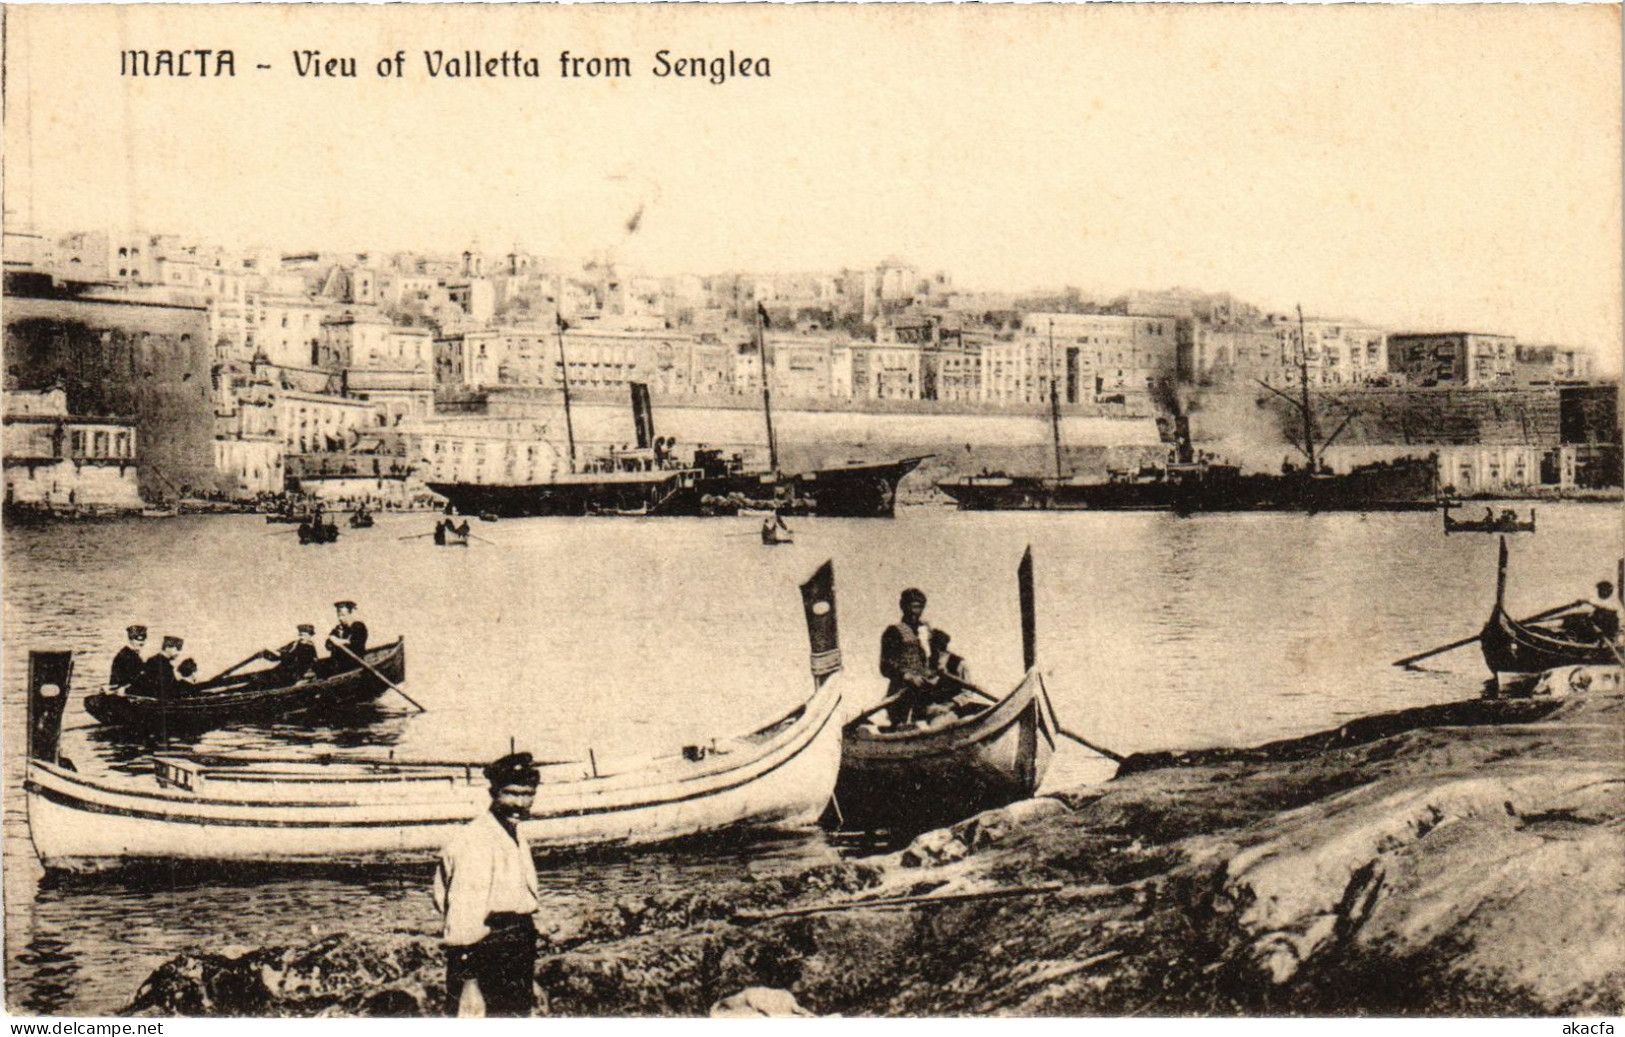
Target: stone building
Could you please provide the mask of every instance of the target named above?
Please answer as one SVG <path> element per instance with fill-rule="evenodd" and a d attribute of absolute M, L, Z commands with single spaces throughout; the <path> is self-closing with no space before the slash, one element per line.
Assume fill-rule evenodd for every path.
<path fill-rule="evenodd" d="M 76 416 L 69 413 L 67 392 L 59 387 L 40 390 L 14 390 L 5 392 L 4 437 L 5 504 L 8 509 L 18 505 L 76 514 L 113 513 L 142 508 L 137 471 L 135 421 L 129 418 Z"/>
<path fill-rule="evenodd" d="M 1092 402 L 1101 395 L 1149 392 L 1159 379 L 1173 376 L 1178 362 L 1181 318 L 1174 317 L 1036 312 L 1026 316 L 1012 348 L 995 350 L 1002 369 L 998 378 L 988 383 L 989 350 L 984 350 L 984 384 L 991 386 L 986 398 L 1004 402 L 1042 402 L 1047 400 L 1050 379 L 1057 380 L 1061 403 Z"/>
<path fill-rule="evenodd" d="M 1517 383 L 1516 340 L 1510 336 L 1472 332 L 1404 333 L 1388 335 L 1388 364 L 1390 371 L 1403 375 L 1408 385 L 1420 387 L 1453 387 L 1486 388 L 1511 387 Z"/>

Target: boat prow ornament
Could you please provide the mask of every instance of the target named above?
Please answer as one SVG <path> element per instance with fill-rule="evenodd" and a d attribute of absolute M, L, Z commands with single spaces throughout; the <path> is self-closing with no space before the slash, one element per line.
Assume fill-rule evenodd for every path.
<path fill-rule="evenodd" d="M 29 652 L 28 692 L 29 757 L 56 764 L 72 771 L 72 763 L 60 757 L 59 748 L 62 720 L 71 685 L 73 666 L 72 652 L 66 651 L 36 651 Z"/>
<path fill-rule="evenodd" d="M 827 559 L 801 588 L 810 644 L 810 666 L 816 681 L 820 683 L 827 680 L 843 667 L 839 643 L 833 568 L 833 562 Z"/>

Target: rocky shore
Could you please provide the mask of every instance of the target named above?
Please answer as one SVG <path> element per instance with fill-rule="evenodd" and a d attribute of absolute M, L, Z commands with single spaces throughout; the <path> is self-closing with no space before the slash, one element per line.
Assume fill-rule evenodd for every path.
<path fill-rule="evenodd" d="M 1316 735 L 1249 749 L 1132 756 L 1109 785 L 1024 802 L 923 836 L 903 852 L 816 867 L 790 875 L 602 903 L 582 916 L 548 919 L 537 976 L 543 1014 L 592 1016 L 810 1013 L 816 1015 L 1596 1015 L 1625 1011 L 1625 715 L 1618 668 L 1562 672 L 1549 698 L 1455 703 L 1371 717 Z M 127 1008 L 136 1015 L 422 1015 L 436 1012 L 442 992 L 442 953 L 429 935 L 334 935 L 305 945 L 180 956 L 156 970 Z"/>

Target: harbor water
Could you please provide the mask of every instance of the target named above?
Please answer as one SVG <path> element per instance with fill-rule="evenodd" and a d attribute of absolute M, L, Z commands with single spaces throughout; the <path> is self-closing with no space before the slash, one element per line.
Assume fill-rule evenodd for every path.
<path fill-rule="evenodd" d="M 156 869 L 82 879 L 45 875 L 32 854 L 22 791 L 27 654 L 30 649 L 73 649 L 77 668 L 62 750 L 86 774 L 133 768 L 155 746 L 119 741 L 90 723 L 81 696 L 102 680 L 130 622 L 182 637 L 205 675 L 293 639 L 296 623 L 332 626 L 334 600 L 356 599 L 375 643 L 406 637 L 407 689 L 427 712 L 386 694 L 375 722 L 359 727 L 276 726 L 213 732 L 177 749 L 485 760 L 516 746 L 549 760 L 636 758 L 751 730 L 795 707 L 811 690 L 799 586 L 825 558 L 834 559 L 849 713 L 882 698 L 877 642 L 905 586 L 928 592 L 927 620 L 949 632 L 979 684 L 1002 693 L 1022 675 L 1016 570 L 1025 544 L 1035 551 L 1040 662 L 1062 723 L 1117 752 L 1259 743 L 1334 726 L 1350 717 L 1479 695 L 1487 675 L 1473 646 L 1429 661 L 1422 673 L 1392 668 L 1390 660 L 1476 632 L 1495 596 L 1496 537 L 1442 534 L 1438 515 L 970 513 L 925 506 L 903 509 L 895 521 L 798 519 L 794 545 L 763 547 L 755 519 L 535 519 L 472 524 L 479 539 L 464 549 L 433 546 L 433 515 L 388 515 L 328 546 L 300 546 L 290 527 L 269 525 L 258 516 L 188 517 L 6 529 L 4 536 L 5 925 L 9 1008 L 26 1013 L 92 1015 L 118 1011 L 155 966 L 182 951 L 299 943 L 333 932 L 436 931 L 426 868 L 291 873 L 219 866 L 178 874 Z M 677 890 L 704 878 L 769 874 L 838 855 L 818 832 L 747 844 L 723 840 L 644 852 L 567 856 L 543 862 L 544 928 L 590 898 Z M 1512 537 L 1508 608 L 1521 616 L 1588 595 L 1596 579 L 1613 578 L 1621 542 L 1616 505 L 1540 506 L 1538 535 Z M 1097 756 L 1064 742 L 1045 785 L 1076 788 L 1110 774 Z"/>

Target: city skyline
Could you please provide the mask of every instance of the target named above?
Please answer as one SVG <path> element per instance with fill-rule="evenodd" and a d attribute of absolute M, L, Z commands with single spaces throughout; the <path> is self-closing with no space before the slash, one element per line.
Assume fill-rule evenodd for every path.
<path fill-rule="evenodd" d="M 842 269 L 899 254 L 925 270 L 946 269 L 965 290 L 1024 291 L 1074 285 L 1095 296 L 1178 286 L 1226 292 L 1271 309 L 1364 319 L 1391 328 L 1488 331 L 1591 348 L 1602 371 L 1618 371 L 1620 346 L 1617 16 L 1609 9 L 1300 9 L 878 10 L 430 9 L 191 9 L 16 9 L 8 17 L 7 226 L 142 227 L 222 242 L 343 251 L 459 251 L 476 237 L 494 255 L 518 243 L 536 254 L 605 255 L 658 274 Z M 168 40 L 235 48 L 238 74 L 230 80 L 119 78 L 118 50 Z M 681 53 L 768 53 L 773 77 L 720 84 L 653 79 L 648 56 L 666 45 Z M 541 80 L 429 81 L 421 50 L 517 49 L 540 60 Z M 554 63 L 560 50 L 587 50 L 631 54 L 634 76 L 618 82 L 561 81 Z M 291 71 L 290 50 L 313 43 L 364 59 L 356 81 L 299 80 Z M 378 80 L 365 58 L 403 50 L 408 80 Z"/>

